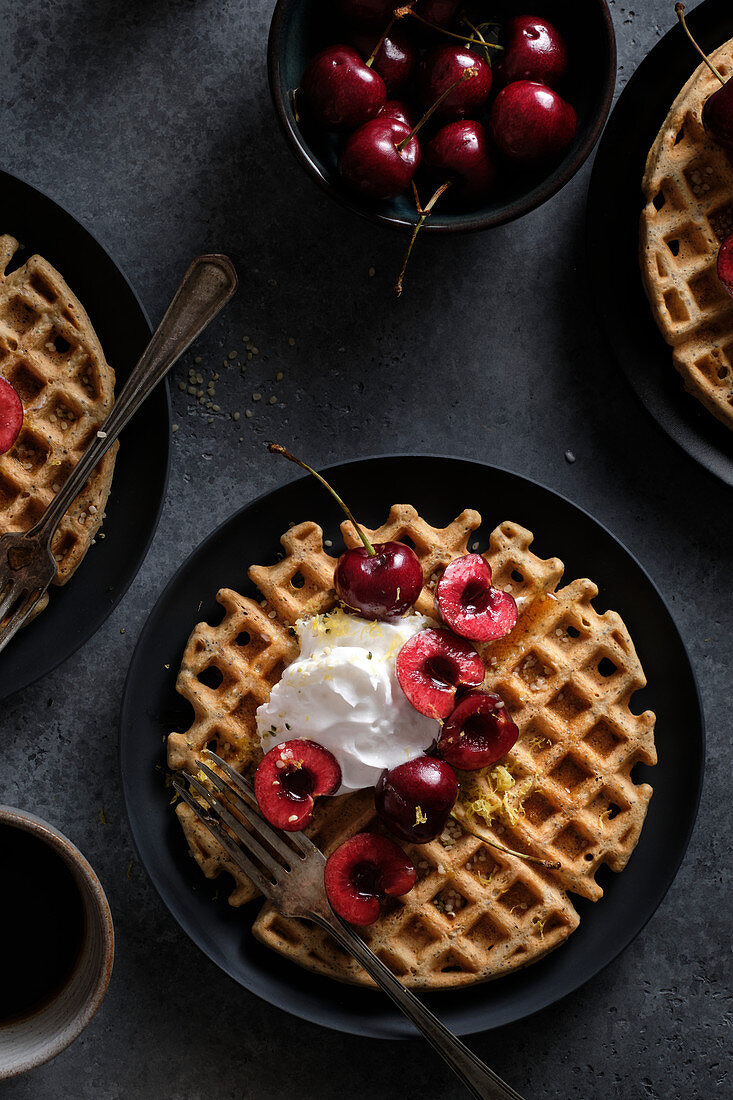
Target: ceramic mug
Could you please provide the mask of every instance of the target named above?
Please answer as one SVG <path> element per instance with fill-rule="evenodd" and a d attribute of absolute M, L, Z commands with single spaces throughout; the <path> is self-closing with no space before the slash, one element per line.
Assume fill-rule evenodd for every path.
<path fill-rule="evenodd" d="M 63 862 L 70 872 L 79 895 L 84 916 L 80 947 L 73 968 L 63 984 L 50 999 L 23 1017 L 0 1023 L 0 1081 L 34 1068 L 56 1056 L 80 1035 L 98 1009 L 109 984 L 114 956 L 114 933 L 111 913 L 103 888 L 89 863 L 72 842 L 51 825 L 27 812 L 0 805 L 0 824 L 29 833 L 49 847 Z"/>

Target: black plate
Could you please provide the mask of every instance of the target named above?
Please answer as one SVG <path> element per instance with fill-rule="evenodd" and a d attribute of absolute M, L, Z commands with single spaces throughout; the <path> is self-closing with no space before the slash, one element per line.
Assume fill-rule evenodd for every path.
<path fill-rule="evenodd" d="M 548 489 L 509 472 L 468 460 L 416 456 L 372 458 L 331 467 L 330 479 L 358 509 L 358 515 L 368 526 L 381 523 L 392 501 L 411 501 L 428 521 L 439 526 L 451 521 L 460 506 L 476 506 L 484 516 L 483 549 L 489 530 L 508 517 L 534 530 L 539 555 L 559 555 L 567 565 L 567 578 L 590 576 L 600 585 L 597 609 L 614 608 L 625 617 L 650 683 L 635 699 L 635 709 L 653 708 L 658 716 L 657 737 L 660 761 L 655 769 L 638 766 L 638 779 L 651 779 L 656 790 L 639 844 L 624 873 L 616 876 L 604 867 L 598 876 L 607 894 L 597 905 L 578 899 L 581 926 L 560 949 L 528 969 L 489 984 L 428 996 L 431 1007 L 459 1034 L 474 1033 L 519 1020 L 570 993 L 608 964 L 638 933 L 663 899 L 682 859 L 697 810 L 704 758 L 703 725 L 696 685 L 684 645 L 657 589 L 641 567 L 615 538 L 585 512 Z M 188 707 L 174 692 L 176 673 L 189 632 L 199 619 L 219 622 L 222 614 L 214 594 L 224 585 L 252 593 L 246 574 L 247 564 L 275 561 L 280 535 L 290 523 L 316 517 L 338 548 L 340 512 L 314 478 L 288 484 L 245 507 L 210 535 L 179 569 L 152 611 L 132 659 L 122 708 L 120 754 L 124 793 L 133 836 L 142 860 L 166 905 L 191 939 L 226 973 L 264 999 L 298 1016 L 338 1030 L 378 1037 L 406 1037 L 412 1028 L 381 995 L 310 974 L 257 943 L 248 931 L 254 909 L 236 911 L 227 906 L 225 886 L 207 882 L 189 856 L 163 780 L 164 735 L 191 722 Z"/>
<path fill-rule="evenodd" d="M 92 547 L 76 574 L 64 587 L 51 586 L 49 606 L 38 619 L 18 634 L 0 657 L 0 701 L 23 689 L 56 667 L 94 634 L 119 602 L 141 566 L 156 528 L 165 493 L 169 466 L 170 402 L 167 383 L 153 393 L 122 436 L 104 526 L 105 540 Z M 31 185 L 0 171 L 0 233 L 9 233 L 21 242 L 23 253 L 12 262 L 13 266 L 36 251 L 56 267 L 86 308 L 117 379 L 117 393 L 150 338 L 151 330 L 147 316 L 133 289 L 106 251 L 75 218 Z"/>
<path fill-rule="evenodd" d="M 683 388 L 683 382 L 672 362 L 672 352 L 659 333 L 643 289 L 638 260 L 638 225 L 643 203 L 641 185 L 647 154 L 678 92 L 700 61 L 678 25 L 674 27 L 642 61 L 615 106 L 597 153 L 590 185 L 588 212 L 588 265 L 600 319 L 618 360 L 635 392 L 662 429 L 698 462 L 727 483 L 733 485 L 733 434 Z M 733 35 L 733 4 L 728 0 L 705 0 L 690 14 L 689 25 L 705 50 L 712 51 Z"/>

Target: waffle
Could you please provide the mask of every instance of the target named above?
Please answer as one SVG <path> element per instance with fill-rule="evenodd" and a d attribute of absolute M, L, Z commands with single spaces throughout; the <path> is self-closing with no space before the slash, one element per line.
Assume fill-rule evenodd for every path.
<path fill-rule="evenodd" d="M 0 374 L 13 385 L 23 402 L 24 422 L 14 448 L 0 456 L 0 533 L 29 529 L 43 514 L 109 413 L 113 402 L 114 376 L 84 308 L 58 273 L 46 260 L 36 255 L 8 275 L 7 268 L 20 245 L 11 236 L 0 236 Z M 118 444 L 106 454 L 62 520 L 51 544 L 58 565 L 54 583 L 63 586 L 78 568 L 102 522 L 113 473 Z"/>
<path fill-rule="evenodd" d="M 603 893 L 594 876 L 602 863 L 620 872 L 637 843 L 652 790 L 647 784 L 635 784 L 629 775 L 636 762 L 655 763 L 652 714 L 633 715 L 628 701 L 646 681 L 623 621 L 612 611 L 599 616 L 591 604 L 598 590 L 589 580 L 577 580 L 558 590 L 564 567 L 557 559 L 542 560 L 530 551 L 531 532 L 506 521 L 492 533 L 486 555 L 498 586 L 514 592 L 519 612 L 518 624 L 506 639 L 483 648 L 488 671 L 485 686 L 502 694 L 519 728 L 519 739 L 501 768 L 463 774 L 459 814 L 469 828 L 452 821 L 442 836 L 426 845 L 405 845 L 419 873 L 416 887 L 402 898 L 388 900 L 378 922 L 362 931 L 366 942 L 408 986 L 429 990 L 462 986 L 497 977 L 536 960 L 563 942 L 580 921 L 568 893 L 596 900 Z M 302 615 L 326 611 L 336 603 L 331 585 L 335 560 L 324 551 L 318 526 L 304 522 L 283 535 L 284 556 L 276 565 L 249 570 L 264 598 L 260 604 L 226 589 L 217 595 L 225 614 L 220 626 L 197 625 L 186 647 L 177 685 L 194 709 L 189 731 L 169 736 L 169 764 L 195 772 L 204 746 L 209 745 L 236 767 L 250 771 L 260 756 L 254 713 L 298 648 L 291 626 Z M 430 527 L 409 505 L 393 506 L 386 524 L 368 535 L 374 540 L 409 539 L 422 563 L 426 583 L 416 608 L 433 613 L 433 590 L 446 563 L 467 551 L 481 516 L 469 509 L 443 530 Z M 284 918 L 266 902 L 255 919 L 253 930 L 259 940 L 307 968 L 352 983 L 370 982 L 362 970 L 328 935 L 307 922 Z M 365 829 L 383 830 L 375 814 L 371 790 L 320 800 L 309 833 L 327 855 L 347 837 Z M 185 805 L 176 808 L 193 854 L 208 878 L 227 870 L 236 882 L 229 902 L 239 906 L 257 894 Z M 561 864 L 553 870 L 525 861 L 484 842 L 473 830 L 502 846 Z M 357 536 L 349 524 L 342 525 L 346 545 L 357 545 Z"/>
<path fill-rule="evenodd" d="M 701 64 L 679 93 L 649 153 L 643 180 L 645 203 L 640 226 L 640 261 L 644 285 L 657 325 L 673 352 L 673 360 L 687 390 L 724 424 L 733 428 L 733 302 L 717 279 L 716 262 L 719 245 L 733 230 L 733 155 L 714 142 L 702 127 L 701 114 L 704 101 L 721 85 L 705 65 Z M 712 62 L 726 79 L 733 73 L 733 39 L 713 53 Z"/>

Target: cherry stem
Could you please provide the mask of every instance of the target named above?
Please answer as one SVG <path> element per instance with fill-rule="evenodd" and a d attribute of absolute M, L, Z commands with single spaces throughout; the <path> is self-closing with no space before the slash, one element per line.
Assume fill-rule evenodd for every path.
<path fill-rule="evenodd" d="M 397 151 L 401 153 L 404 148 L 416 135 L 423 126 L 430 118 L 446 97 L 457 87 L 468 79 L 472 78 L 478 75 L 478 69 L 474 67 L 466 69 L 461 76 L 447 88 L 444 91 L 436 100 L 406 137 L 401 140 L 396 146 Z"/>
<path fill-rule="evenodd" d="M 414 11 L 410 5 L 407 5 L 394 11 L 394 18 L 399 19 L 403 18 L 407 16 L 411 16 L 431 29 L 440 33 L 458 40 L 462 42 L 485 46 L 492 49 L 503 50 L 502 45 L 482 41 L 479 39 L 457 34 L 427 20 Z"/>
<path fill-rule="evenodd" d="M 302 468 L 312 475 L 326 488 L 342 509 L 358 534 L 369 556 L 375 556 L 375 550 L 369 539 L 356 521 L 350 510 L 341 498 L 332 487 L 318 472 L 305 462 L 293 455 L 283 446 L 275 443 L 268 443 L 267 448 L 270 453 L 281 455 Z"/>
<path fill-rule="evenodd" d="M 366 67 L 371 68 L 375 60 L 376 56 L 383 44 L 389 34 L 395 20 L 394 14 L 386 27 L 386 28 L 373 50 L 367 61 L 365 63 Z"/>
<path fill-rule="evenodd" d="M 524 853 L 513 850 L 500 844 L 487 835 L 477 831 L 466 823 L 466 821 L 459 817 L 451 810 L 450 816 L 466 831 L 478 839 L 490 846 L 509 855 L 537 864 L 547 869 L 556 870 L 560 869 L 561 865 L 560 861 L 550 861 Z"/>
<path fill-rule="evenodd" d="M 675 11 L 682 26 L 688 38 L 707 66 L 723 86 L 726 81 L 701 48 L 691 33 L 687 25 L 684 13 L 685 9 L 683 3 L 675 3 Z"/>
<path fill-rule="evenodd" d="M 403 287 L 403 282 L 408 262 L 417 236 L 423 224 L 430 215 L 435 204 L 438 199 L 447 189 L 451 184 L 452 180 L 447 180 L 438 188 L 426 205 L 424 209 L 420 206 L 416 188 L 415 193 L 417 209 L 420 216 L 414 228 L 405 256 L 402 268 L 394 287 L 394 291 L 397 297 L 401 296 Z"/>
<path fill-rule="evenodd" d="M 491 59 L 488 50 L 489 43 L 487 43 L 479 28 L 474 26 L 464 15 L 463 20 L 483 46 L 486 58 L 488 64 L 491 65 Z"/>

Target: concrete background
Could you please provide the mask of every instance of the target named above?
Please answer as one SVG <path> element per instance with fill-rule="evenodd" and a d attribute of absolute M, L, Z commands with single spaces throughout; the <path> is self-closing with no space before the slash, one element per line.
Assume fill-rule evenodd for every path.
<path fill-rule="evenodd" d="M 724 902 L 729 788 L 730 493 L 673 446 L 641 409 L 607 352 L 584 295 L 583 220 L 589 166 L 552 202 L 516 224 L 483 236 L 420 242 L 401 302 L 389 295 L 403 248 L 403 238 L 362 222 L 333 204 L 302 174 L 277 128 L 267 89 L 264 52 L 271 4 L 238 0 L 0 0 L 0 164 L 49 192 L 96 233 L 128 273 L 156 322 L 192 254 L 219 248 L 235 256 L 243 283 L 238 298 L 196 349 L 205 380 L 219 370 L 214 413 L 178 387 L 194 364 L 191 354 L 173 373 L 175 434 L 169 495 L 152 551 L 127 597 L 91 644 L 33 689 L 0 709 L 0 801 L 28 808 L 58 824 L 83 849 L 101 876 L 115 914 L 119 950 L 109 995 L 86 1033 L 53 1063 L 0 1088 L 12 1100 L 76 1097 L 266 1098 L 304 1095 L 322 1100 L 404 1095 L 458 1100 L 463 1090 L 423 1045 L 357 1040 L 298 1022 L 255 999 L 217 971 L 179 931 L 133 856 L 116 765 L 117 715 L 126 669 L 139 629 L 164 583 L 192 548 L 233 509 L 292 474 L 263 455 L 263 440 L 279 437 L 317 464 L 388 450 L 431 450 L 491 460 L 554 486 L 605 522 L 646 566 L 672 607 L 700 678 L 709 731 L 708 778 L 692 847 L 668 897 L 645 931 L 610 969 L 563 1003 L 522 1024 L 471 1041 L 477 1052 L 528 1097 L 686 1098 L 731 1095 L 728 1047 L 730 1012 L 723 975 L 729 944 L 729 907 Z M 620 54 L 619 87 L 674 19 L 671 0 L 643 0 L 632 9 L 612 4 Z M 234 348 L 242 360 L 244 335 L 258 348 L 245 375 L 221 361 Z"/>

